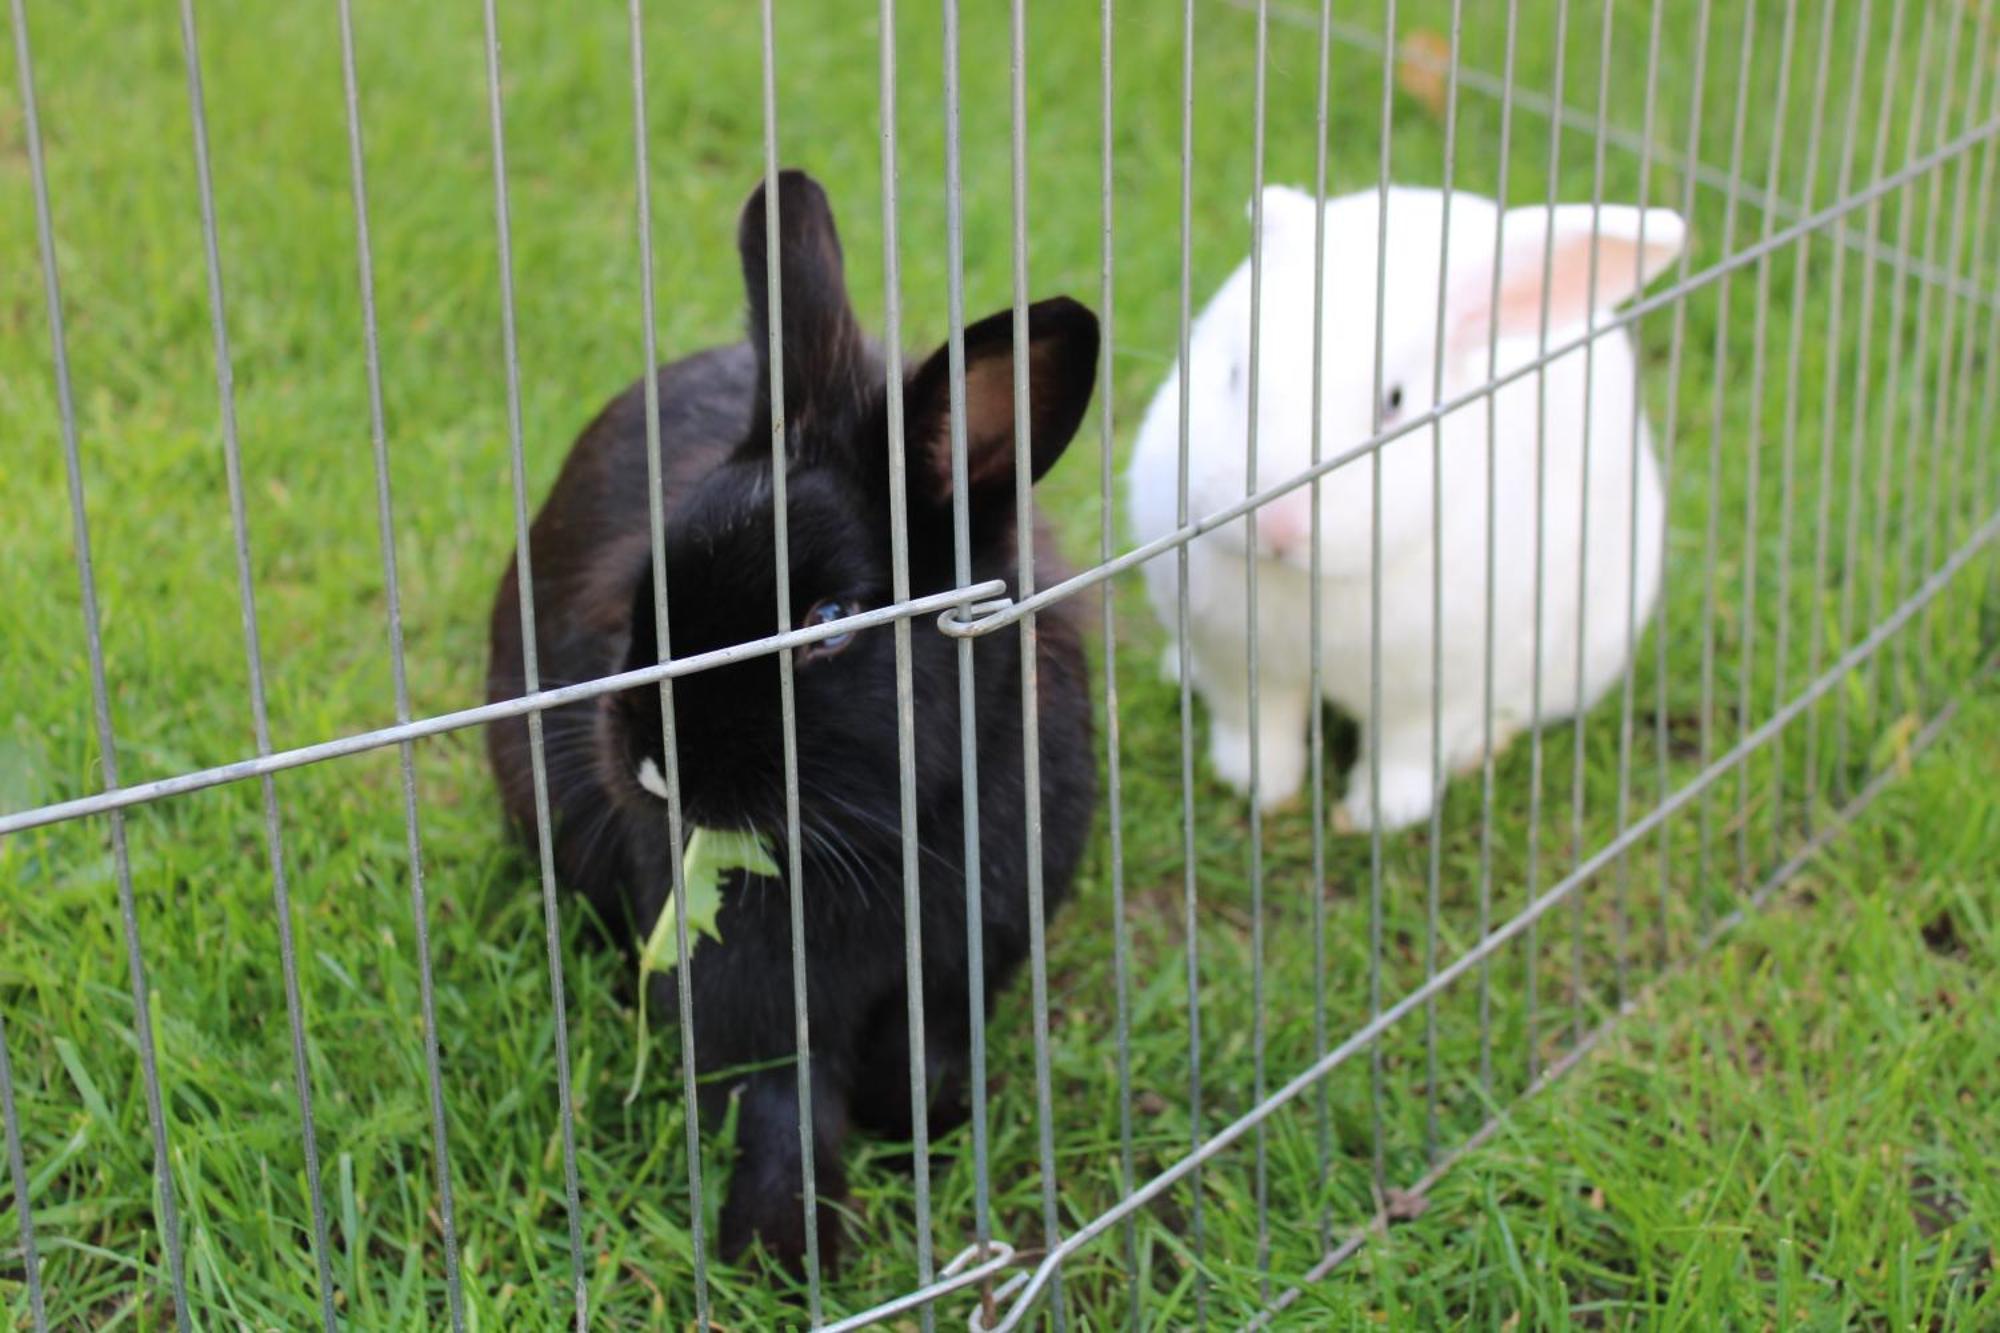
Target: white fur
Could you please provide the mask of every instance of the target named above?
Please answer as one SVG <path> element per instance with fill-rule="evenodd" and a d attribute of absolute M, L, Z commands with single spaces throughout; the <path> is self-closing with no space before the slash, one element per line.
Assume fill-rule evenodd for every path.
<path fill-rule="evenodd" d="M 1638 545 L 1635 627 L 1643 628 L 1658 598 L 1664 496 L 1648 433 L 1637 408 L 1633 343 L 1621 327 L 1592 338 L 1586 411 L 1586 352 L 1580 348 L 1546 367 L 1542 441 L 1542 618 L 1539 708 L 1534 699 L 1538 373 L 1525 373 L 1492 396 L 1494 746 L 1521 729 L 1587 710 L 1625 671 L 1635 499 Z M 1360 759 L 1348 775 L 1340 819 L 1357 830 L 1374 826 L 1369 756 L 1380 758 L 1380 825 L 1396 829 L 1429 817 L 1445 775 L 1483 760 L 1489 401 L 1483 396 L 1441 418 L 1438 537 L 1442 558 L 1440 773 L 1432 765 L 1433 428 L 1423 424 L 1380 449 L 1380 729 L 1370 729 L 1372 456 L 1363 454 L 1324 477 L 1320 497 L 1323 696 L 1362 722 Z M 1402 388 L 1401 411 L 1385 415 L 1384 430 L 1488 382 L 1497 205 L 1461 191 L 1452 194 L 1441 400 L 1434 395 L 1443 195 L 1399 186 L 1390 190 L 1381 385 Z M 1545 245 L 1551 246 L 1547 347 L 1573 342 L 1586 330 L 1593 248 L 1598 319 L 1654 278 L 1682 249 L 1685 225 L 1666 210 L 1640 210 L 1603 205 L 1593 246 L 1591 205 L 1509 210 L 1500 252 L 1498 374 L 1534 361 L 1540 345 Z M 1271 807 L 1294 797 L 1308 768 L 1311 490 L 1302 486 L 1257 510 L 1260 798 Z M 1256 489 L 1295 478 L 1311 464 L 1314 202 L 1310 194 L 1275 186 L 1264 192 Z M 1378 192 L 1374 188 L 1326 203 L 1321 458 L 1335 460 L 1373 433 Z M 1210 713 L 1210 758 L 1218 775 L 1241 791 L 1250 783 L 1245 521 L 1204 533 L 1189 548 L 1190 674 Z M 1189 360 L 1189 513 L 1198 519 L 1246 496 L 1250 264 L 1231 275 L 1192 327 Z M 1151 402 L 1137 436 L 1127 486 L 1136 538 L 1148 542 L 1177 528 L 1179 367 Z M 1171 634 L 1177 622 L 1177 560 L 1170 553 L 1144 565 L 1151 605 Z"/>
<path fill-rule="evenodd" d="M 641 759 L 636 776 L 639 785 L 648 792 L 663 800 L 668 799 L 668 788 L 658 766 L 651 757 Z"/>

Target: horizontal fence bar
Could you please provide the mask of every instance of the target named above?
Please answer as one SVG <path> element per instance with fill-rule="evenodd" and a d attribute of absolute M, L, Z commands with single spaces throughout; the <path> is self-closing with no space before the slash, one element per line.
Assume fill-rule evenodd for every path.
<path fill-rule="evenodd" d="M 1471 405 L 1622 328 L 1736 272 L 1892 192 L 2000 134 L 2000 118 L 1991 119 L 1848 198 L 1841 200 L 1665 289 L 1600 320 L 1591 331 L 1560 344 L 1478 386 L 1372 436 L 1348 450 L 1129 551 L 1020 600 L 1007 603 L 970 621 L 944 616 L 939 625 L 946 633 L 973 637 L 982 636 L 1244 517 L 1249 513 L 1381 449 L 1385 445 Z"/>
<path fill-rule="evenodd" d="M 1748 760 L 1850 673 L 1867 662 L 1955 579 L 2000 533 L 2000 511 L 1994 511 L 1943 565 L 1854 646 L 1783 708 L 1655 807 L 1428 981 L 1415 987 L 1246 1113 L 1205 1139 L 1201 1148 L 1162 1171 L 1050 1249 L 1016 1296 L 1006 1318 L 991 1328 L 993 1333 L 1005 1333 L 1020 1326 L 1062 1263 L 1127 1216 L 1150 1203 L 1362 1051 L 1391 1028 L 1526 931 L 1648 833 L 1700 797 L 1716 781 Z"/>
<path fill-rule="evenodd" d="M 935 613 L 1006 592 L 1002 580 L 991 580 L 963 587 L 709 652 L 476 707 L 459 710 L 245 760 L 0 816 L 0 836 L 141 804 L 530 713 L 763 656 L 910 617 Z"/>
<path fill-rule="evenodd" d="M 1494 99 L 1510 96 L 1514 105 L 1542 117 L 1558 116 L 1564 128 L 1601 133 L 1604 141 L 1635 155 L 1650 153 L 1662 160 L 1679 161 L 1681 155 L 1643 134 L 1617 125 L 1598 126 L 1595 115 L 1527 89 L 1509 88 L 1500 76 L 1460 65 L 1457 72 L 1460 86 Z M 1848 234 L 1840 238 L 1847 247 L 1877 263 L 1886 264 L 1988 308 L 2000 308 L 2000 290 L 1982 287 L 1973 275 L 1953 273 L 1905 252 L 1863 236 Z M 1788 221 L 1805 217 L 1805 208 L 1784 198 L 1764 193 L 1721 167 L 1696 160 L 1690 170 L 1696 182 L 1715 191 L 1737 191 L 1746 203 Z M 1329 28 L 1335 39 L 1364 52 L 1380 54 L 1385 44 L 1379 31 L 1361 25 L 1334 21 Z M 1400 58 L 1430 74 L 1447 75 L 1450 63 L 1428 50 L 1414 47 L 1398 52 Z M 1269 11 L 1274 18 L 1296 27 L 1318 28 L 1320 16 L 1292 6 L 1272 4 Z M 1256 11 L 1256 0 L 1220 0 L 1227 7 L 1248 14 Z"/>

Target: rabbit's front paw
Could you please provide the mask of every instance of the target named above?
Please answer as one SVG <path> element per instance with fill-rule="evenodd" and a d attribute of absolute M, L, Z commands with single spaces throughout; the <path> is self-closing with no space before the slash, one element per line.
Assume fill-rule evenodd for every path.
<path fill-rule="evenodd" d="M 1466 778 L 1482 772 L 1489 755 L 1496 759 L 1503 753 L 1520 731 L 1519 724 L 1510 718 L 1494 718 L 1490 748 L 1477 739 L 1471 743 L 1452 761 L 1451 772 L 1453 777 Z"/>
<path fill-rule="evenodd" d="M 1256 765 L 1258 804 L 1268 812 L 1284 807 L 1294 799 L 1304 778 L 1309 755 L 1302 738 L 1267 723 L 1260 728 L 1260 744 Z M 1248 796 L 1252 783 L 1251 737 L 1248 730 L 1211 722 L 1210 759 L 1217 776 L 1238 793 Z"/>
<path fill-rule="evenodd" d="M 1400 830 L 1426 820 L 1432 814 L 1436 791 L 1428 764 L 1393 764 L 1384 760 L 1379 773 L 1380 809 L 1370 800 L 1372 777 L 1366 756 L 1348 774 L 1346 794 L 1333 815 L 1337 832 L 1364 833 L 1379 827 L 1385 833 Z"/>

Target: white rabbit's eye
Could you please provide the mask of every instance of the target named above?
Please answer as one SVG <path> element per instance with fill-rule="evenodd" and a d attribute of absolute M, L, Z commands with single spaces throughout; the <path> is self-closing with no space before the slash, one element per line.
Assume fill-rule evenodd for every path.
<path fill-rule="evenodd" d="M 842 619 L 860 613 L 861 607 L 848 599 L 828 598 L 815 603 L 800 620 L 800 628 L 807 629 Z M 831 656 L 845 649 L 853 641 L 854 633 L 850 631 L 816 641 L 800 649 L 799 656 L 802 660 L 811 660 Z"/>
<path fill-rule="evenodd" d="M 1384 407 L 1384 418 L 1392 417 L 1401 410 L 1404 400 L 1404 393 L 1401 385 L 1391 386 L 1386 395 Z"/>

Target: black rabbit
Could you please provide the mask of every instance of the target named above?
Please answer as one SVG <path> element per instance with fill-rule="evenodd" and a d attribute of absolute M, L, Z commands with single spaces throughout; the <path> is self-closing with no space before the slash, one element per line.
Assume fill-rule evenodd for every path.
<path fill-rule="evenodd" d="M 823 1261 L 838 1256 L 842 1141 L 850 1125 L 893 1138 L 911 1134 L 900 803 L 893 630 L 883 625 L 815 643 L 794 653 L 814 1151 Z M 840 244 L 826 195 L 806 174 L 788 170 L 778 181 L 791 604 L 797 625 L 812 625 L 892 601 L 885 362 L 857 325 L 845 291 Z M 760 186 L 743 209 L 738 240 L 748 300 L 748 340 L 695 355 L 657 370 L 672 652 L 679 658 L 770 634 L 776 627 L 767 310 L 766 195 Z M 736 1164 L 721 1219 L 720 1253 L 735 1259 L 755 1240 L 795 1274 L 806 1253 L 788 895 L 784 881 L 736 871 L 724 885 L 719 941 L 703 939 L 691 959 L 695 1064 L 704 1073 L 759 1066 L 705 1086 L 700 1114 L 712 1128 L 732 1093 L 739 1096 Z M 642 385 L 634 383 L 583 431 L 531 530 L 540 676 L 546 686 L 657 662 Z M 645 938 L 671 888 L 660 692 L 651 686 L 551 710 L 545 716 L 555 863 L 562 885 L 589 898 L 603 920 Z M 911 623 L 929 1125 L 938 1133 L 962 1122 L 969 1029 L 957 647 L 926 617 Z M 787 866 L 779 660 L 768 654 L 678 679 L 673 693 L 686 826 L 753 831 L 770 838 L 778 865 Z M 1019 634 L 1009 629 L 974 641 L 985 994 L 991 998 L 1029 951 Z M 1068 894 L 1091 824 L 1096 781 L 1086 664 L 1077 627 L 1056 607 L 1038 618 L 1043 886 L 1050 912 Z M 1012 316 L 1004 311 L 964 330 L 967 490 L 974 580 L 1017 580 Z M 954 587 L 948 361 L 941 348 L 904 380 L 910 588 L 915 596 Z M 1100 335 L 1092 312 L 1059 297 L 1028 309 L 1032 474 L 1039 479 L 1070 443 L 1092 394 Z M 535 816 L 526 721 L 511 717 L 489 727 L 488 748 L 510 821 L 532 838 Z M 492 609 L 489 699 L 515 697 L 524 688 L 516 568 L 510 562 Z M 669 973 L 650 980 L 654 1012 L 675 1014 L 675 982 Z M 1062 575 L 1036 537 L 1038 584 Z"/>

